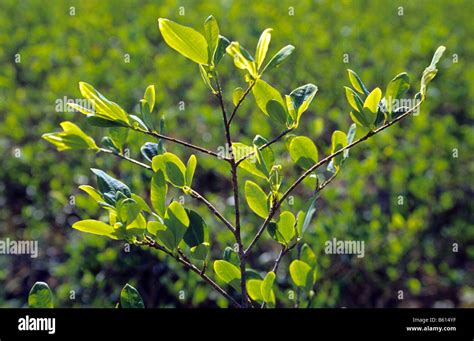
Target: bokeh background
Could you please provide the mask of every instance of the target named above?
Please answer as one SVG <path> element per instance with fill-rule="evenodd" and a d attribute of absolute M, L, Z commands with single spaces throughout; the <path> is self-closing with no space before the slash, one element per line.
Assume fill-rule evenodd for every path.
<path fill-rule="evenodd" d="M 78 81 L 87 81 L 129 112 L 138 111 L 137 104 L 148 84 L 155 84 L 160 115 L 166 116 L 167 133 L 215 149 L 224 142 L 218 105 L 207 92 L 196 66 L 165 45 L 158 31 L 157 17 L 166 17 L 201 30 L 204 19 L 212 13 L 218 20 L 222 34 L 253 51 L 263 28 L 274 27 L 269 55 L 290 43 L 296 46 L 295 54 L 278 71 L 270 73 L 264 78 L 284 93 L 311 81 L 320 88 L 297 133 L 311 137 L 322 154 L 328 154 L 332 130 L 347 130 L 351 122 L 342 86 L 347 85 L 346 68 L 356 70 L 369 88 L 384 87 L 398 72 L 407 71 L 412 81 L 412 93 L 416 92 L 422 72 L 439 44 L 448 47 L 420 115 L 407 120 L 354 149 L 337 180 L 320 196 L 318 210 L 305 239 L 318 255 L 318 275 L 314 307 L 474 307 L 473 149 L 474 45 L 473 5 L 471 1 L 233 1 L 229 0 L 195 1 L 32 1 L 0 0 L 0 149 L 2 156 L 0 171 L 0 238 L 39 240 L 40 257 L 0 255 L 0 307 L 26 307 L 28 291 L 36 280 L 46 281 L 55 293 L 56 307 L 113 307 L 125 282 L 136 285 L 148 307 L 226 307 L 226 302 L 176 263 L 154 252 L 134 247 L 126 253 L 122 243 L 77 232 L 69 227 L 78 218 L 99 217 L 102 212 L 76 187 L 84 183 L 96 184 L 89 167 L 100 167 L 126 182 L 134 192 L 147 194 L 150 179 L 146 173 L 111 156 L 79 151 L 60 153 L 40 138 L 41 134 L 59 130 L 59 122 L 71 119 L 99 141 L 104 132 L 87 125 L 82 114 L 55 111 L 56 99 L 79 98 Z M 231 218 L 232 208 L 225 203 L 231 194 L 227 166 L 199 154 L 196 187 Z M 263 117 L 250 96 L 238 116 L 232 133 L 242 142 L 250 142 L 257 133 L 271 139 L 281 131 Z M 330 239 L 365 240 L 365 257 L 324 255 L 324 241 Z M 225 57 L 220 70 L 228 104 L 235 86 L 245 87 L 241 73 L 234 68 L 230 57 Z M 250 260 L 252 267 L 266 271 L 278 247 L 265 235 Z M 231 239 L 212 218 L 207 222 L 213 234 L 213 258 L 219 258 Z M 291 306 L 286 293 L 292 288 L 286 259 L 279 271 L 277 297 L 280 306 Z M 283 143 L 274 149 L 286 171 L 285 186 L 302 171 L 292 167 Z M 244 239 L 247 244 L 261 220 L 244 209 Z M 131 133 L 128 144 L 132 156 L 143 161 L 138 149 L 147 139 Z M 295 195 L 295 212 L 306 202 L 311 189 L 304 185 Z M 186 158 L 190 151 L 167 144 L 167 149 Z M 188 199 L 185 203 L 206 215 L 207 211 Z M 404 291 L 404 300 L 397 299 L 399 289 Z M 343 63 L 343 54 L 349 54 L 349 63 Z M 185 111 L 179 111 L 179 102 L 184 101 Z M 398 196 L 404 197 L 404 205 L 398 205 Z M 75 300 L 70 299 L 71 290 L 75 291 Z M 460 249 L 453 253 L 453 243 Z M 178 300 L 180 290 L 186 295 Z M 77 204 L 70 205 L 72 195 Z"/>

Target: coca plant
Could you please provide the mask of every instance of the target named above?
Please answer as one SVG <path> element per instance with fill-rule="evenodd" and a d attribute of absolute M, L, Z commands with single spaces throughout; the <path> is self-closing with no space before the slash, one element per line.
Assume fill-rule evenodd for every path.
<path fill-rule="evenodd" d="M 152 175 L 149 194 L 150 202 L 133 192 L 127 185 L 100 169 L 91 168 L 97 179 L 97 188 L 85 185 L 79 187 L 108 212 L 108 221 L 87 219 L 76 222 L 71 226 L 77 230 L 160 250 L 193 272 L 236 307 L 272 307 L 276 305 L 274 291 L 278 283 L 276 274 L 282 258 L 295 253 L 288 270 L 297 292 L 296 305 L 304 300 L 311 305 L 316 279 L 316 255 L 305 242 L 305 232 L 313 215 L 317 196 L 339 173 L 352 148 L 419 110 L 426 98 L 427 86 L 437 73 L 436 65 L 445 49 L 444 45 L 437 49 L 431 63 L 422 73 L 420 89 L 412 99 L 405 98 L 411 84 L 407 73 L 400 73 L 389 82 L 384 95 L 380 87 L 369 89 L 354 71 L 348 70 L 349 86 L 344 89 L 351 110 L 349 116 L 354 123 L 346 131 L 333 131 L 330 155 L 320 157 L 316 146 L 310 137 L 296 135 L 303 114 L 307 111 L 319 88 L 310 83 L 298 87 L 288 94 L 283 95 L 265 80 L 265 76 L 283 65 L 295 49 L 291 44 L 284 47 L 270 58 L 266 58 L 273 29 L 265 29 L 259 39 L 254 56 L 238 42 L 231 42 L 221 34 L 216 19 L 211 16 L 205 21 L 203 33 L 166 19 L 159 19 L 159 28 L 164 40 L 171 48 L 198 65 L 200 74 L 222 113 L 222 136 L 228 153 L 217 152 L 164 134 L 162 118 L 157 125 L 154 85 L 148 86 L 140 103 L 140 112 L 132 114 L 108 99 L 88 83 L 80 82 L 79 87 L 82 96 L 89 101 L 90 106 L 69 105 L 85 115 L 90 125 L 107 128 L 108 133 L 99 145 L 73 122 L 61 122 L 62 132 L 44 134 L 43 138 L 55 145 L 58 150 L 84 149 L 116 156 L 136 165 Z M 226 217 L 192 185 L 198 157 L 193 155 L 186 161 L 165 148 L 165 140 L 169 146 L 177 144 L 187 147 L 203 157 L 215 157 L 228 165 L 232 187 L 234 218 Z M 251 146 L 235 141 L 231 133 L 231 126 L 238 118 L 238 110 L 251 92 L 261 113 L 278 125 L 282 132 L 271 140 L 257 134 Z M 219 77 L 219 66 L 225 55 L 232 57 L 235 67 L 243 71 L 245 87 L 234 90 L 230 107 L 224 96 Z M 248 263 L 249 256 L 265 232 L 279 245 L 279 252 L 270 269 L 251 269 Z M 285 180 L 285 173 L 277 159 L 287 155 L 274 155 L 272 144 L 284 141 L 292 162 L 303 171 L 294 183 Z M 296 211 L 285 200 L 309 176 L 317 183 L 312 195 L 305 206 Z M 135 160 L 123 151 L 130 130 L 145 134 L 156 141 L 145 143 L 140 150 L 146 161 Z M 219 232 L 209 230 L 207 223 L 213 216 L 235 240 L 235 246 L 219 250 L 211 242 L 210 234 Z M 209 209 L 209 216 L 203 216 L 166 196 L 170 185 L 203 204 Z M 261 219 L 258 228 L 244 232 L 241 223 L 241 209 L 244 204 Z M 238 172 L 244 172 L 253 179 L 240 184 Z M 243 232 L 247 236 L 256 231 L 252 237 L 243 241 Z M 217 254 L 223 255 L 218 259 L 211 258 Z"/>

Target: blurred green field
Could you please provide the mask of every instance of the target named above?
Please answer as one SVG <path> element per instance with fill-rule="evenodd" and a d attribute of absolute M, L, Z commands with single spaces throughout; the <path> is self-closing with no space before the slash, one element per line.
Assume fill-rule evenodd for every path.
<path fill-rule="evenodd" d="M 77 218 L 98 217 L 100 209 L 77 189 L 79 184 L 96 183 L 89 167 L 103 168 L 127 183 L 137 193 L 147 194 L 150 176 L 111 156 L 76 151 L 60 153 L 39 137 L 44 133 L 59 130 L 59 122 L 70 119 L 100 141 L 100 130 L 87 125 L 82 114 L 55 111 L 58 98 L 79 98 L 78 81 L 86 81 L 130 112 L 138 110 L 138 102 L 149 83 L 157 88 L 157 105 L 166 119 L 167 134 L 213 149 L 224 143 L 221 118 L 217 103 L 207 92 L 197 67 L 164 44 L 156 21 L 161 16 L 200 29 L 207 15 L 215 15 L 223 35 L 253 49 L 261 32 L 268 27 L 274 28 L 270 55 L 286 44 L 297 46 L 294 54 L 280 69 L 265 78 L 283 93 L 310 82 L 320 89 L 296 134 L 310 136 L 324 155 L 330 150 L 330 133 L 337 128 L 346 131 L 351 123 L 343 86 L 348 84 L 346 68 L 354 69 L 369 87 L 384 87 L 398 72 L 407 71 L 413 84 L 410 93 L 416 93 L 421 75 L 439 44 L 448 47 L 420 115 L 404 121 L 354 149 L 337 180 L 323 192 L 306 241 L 314 248 L 319 263 L 315 307 L 474 307 L 474 161 L 474 109 L 474 45 L 473 4 L 469 1 L 230 1 L 58 1 L 52 2 L 0 0 L 0 150 L 3 156 L 0 171 L 0 238 L 39 240 L 40 257 L 0 255 L 0 307 L 26 307 L 28 291 L 36 280 L 46 281 L 55 293 L 57 307 L 113 307 L 126 281 L 138 288 L 148 307 L 226 306 L 227 302 L 200 282 L 197 277 L 161 255 L 134 247 L 126 253 L 121 243 L 77 232 L 69 227 Z M 197 188 L 230 217 L 233 209 L 224 205 L 231 192 L 226 168 L 213 159 L 198 154 Z M 240 141 L 249 144 L 257 133 L 271 139 L 281 132 L 266 120 L 251 98 L 243 104 L 232 133 Z M 324 254 L 324 241 L 332 238 L 366 240 L 365 258 Z M 278 249 L 267 234 L 249 260 L 253 268 L 268 268 Z M 229 104 L 233 88 L 246 85 L 229 57 L 224 58 L 220 72 Z M 273 149 L 287 171 L 286 186 L 302 172 L 292 167 L 283 143 Z M 277 302 L 288 303 L 287 291 L 292 288 L 284 262 L 278 279 Z M 261 221 L 247 209 L 243 218 L 244 243 L 248 244 Z M 146 140 L 142 135 L 130 134 L 128 145 L 132 156 L 143 161 L 139 148 Z M 232 242 L 224 233 L 215 241 L 213 258 L 221 258 L 219 251 Z M 301 207 L 311 192 L 309 185 L 299 189 L 294 206 Z M 190 151 L 167 143 L 168 149 L 186 159 Z M 186 205 L 206 214 L 206 209 L 187 199 Z M 212 231 L 223 231 L 213 219 L 207 223 Z M 398 290 L 404 290 L 404 300 L 398 300 Z M 76 206 L 69 205 L 71 195 L 76 198 Z M 398 205 L 399 196 L 404 196 L 404 205 Z M 177 299 L 180 291 L 185 293 L 184 299 Z M 70 300 L 71 289 L 77 296 Z M 453 253 L 454 242 L 460 247 Z"/>

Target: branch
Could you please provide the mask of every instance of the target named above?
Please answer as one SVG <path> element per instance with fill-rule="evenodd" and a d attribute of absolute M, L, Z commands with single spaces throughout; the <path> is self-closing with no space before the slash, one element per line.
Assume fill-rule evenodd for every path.
<path fill-rule="evenodd" d="M 150 170 L 152 170 L 152 167 L 139 161 L 134 159 L 118 153 L 112 150 L 107 149 L 103 148 L 101 148 L 100 147 L 99 152 L 107 153 L 108 154 L 112 154 L 118 157 L 144 168 Z"/>
<path fill-rule="evenodd" d="M 255 82 L 252 82 L 239 100 L 235 107 L 234 108 L 227 123 L 230 127 L 230 125 L 238 109 L 246 97 L 248 95 L 255 84 Z"/>
<path fill-rule="evenodd" d="M 160 245 L 154 240 L 148 237 L 143 241 L 143 244 L 161 251 L 167 254 L 175 259 L 179 262 L 183 264 L 187 269 L 192 271 L 199 275 L 203 280 L 211 286 L 219 293 L 223 296 L 230 302 L 238 308 L 241 308 L 241 305 L 233 298 L 222 288 L 215 282 L 198 268 L 187 260 L 183 259 L 180 255 L 176 256 L 171 252 L 166 249 Z"/>
<path fill-rule="evenodd" d="M 155 132 L 151 131 L 147 131 L 139 128 L 130 127 L 134 130 L 154 137 L 158 139 L 161 139 L 169 141 L 174 143 L 179 144 L 184 146 L 195 150 L 215 157 L 221 159 L 222 159 L 222 156 L 215 152 L 211 150 L 192 144 L 188 142 L 184 141 Z M 226 160 L 228 159 L 223 158 Z"/>
<path fill-rule="evenodd" d="M 195 190 L 191 189 L 191 196 L 198 200 L 199 200 L 205 204 L 209 209 L 217 217 L 225 224 L 228 229 L 234 233 L 235 233 L 235 227 L 217 210 L 207 199 L 197 192 Z"/>
<path fill-rule="evenodd" d="M 372 136 L 382 131 L 413 113 L 421 105 L 422 101 L 421 100 L 418 104 L 395 119 L 368 133 L 364 136 L 322 159 L 311 167 L 305 172 L 292 184 L 271 209 L 268 216 L 262 224 L 257 232 L 257 233 L 252 241 L 245 251 L 246 256 L 263 233 L 271 220 L 276 213 L 278 209 L 284 201 L 299 184 L 308 176 L 322 165 L 328 162 L 336 156 L 366 140 Z M 325 183 L 323 188 L 330 182 Z M 334 176 L 328 180 L 333 180 Z"/>
<path fill-rule="evenodd" d="M 276 137 L 274 138 L 270 141 L 258 148 L 260 150 L 262 150 L 268 147 L 279 140 L 294 129 L 295 128 L 289 128 L 284 131 Z M 238 165 L 245 160 L 249 158 L 256 153 L 253 151 L 238 160 L 236 163 Z"/>
<path fill-rule="evenodd" d="M 229 160 L 231 167 L 233 193 L 234 197 L 235 217 L 235 229 L 234 234 L 238 247 L 239 260 L 240 260 L 241 285 L 242 303 L 243 307 L 248 307 L 249 300 L 248 298 L 246 284 L 246 262 L 244 248 L 241 237 L 240 222 L 239 194 L 238 189 L 237 165 L 235 160 L 235 156 L 232 149 L 232 141 L 230 131 L 230 125 L 227 116 L 223 99 L 223 94 L 217 73 L 216 72 L 215 79 L 218 91 L 217 96 L 219 101 L 223 116 L 224 127 L 225 129 L 226 142 L 231 151 Z M 234 108 L 234 113 L 237 111 Z"/>

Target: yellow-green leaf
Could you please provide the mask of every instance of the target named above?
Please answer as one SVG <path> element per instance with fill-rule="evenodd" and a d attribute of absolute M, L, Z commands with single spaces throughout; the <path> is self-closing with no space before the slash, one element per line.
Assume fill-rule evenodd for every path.
<path fill-rule="evenodd" d="M 118 239 L 115 234 L 115 230 L 113 226 L 107 224 L 101 221 L 95 220 L 82 220 L 77 222 L 72 225 L 73 228 L 83 232 L 99 235 L 105 236 L 114 239 Z"/>
<path fill-rule="evenodd" d="M 316 163 L 318 162 L 318 151 L 312 140 L 307 137 L 303 136 L 297 136 L 292 139 L 289 148 L 291 158 L 296 164 L 304 169 L 308 169 Z"/>
<path fill-rule="evenodd" d="M 271 39 L 271 34 L 272 30 L 271 28 L 267 28 L 267 29 L 263 31 L 260 37 L 257 45 L 255 58 L 257 66 L 257 70 L 260 70 L 266 56 Z"/>
<path fill-rule="evenodd" d="M 265 219 L 268 215 L 269 211 L 267 200 L 267 196 L 265 192 L 255 183 L 249 180 L 245 184 L 245 196 L 248 204 L 251 210 L 259 216 Z"/>

